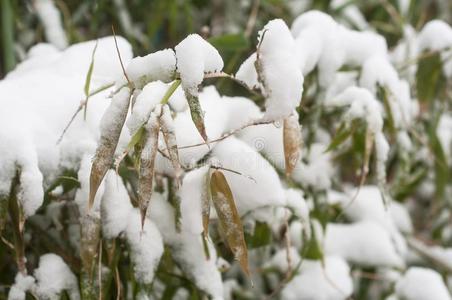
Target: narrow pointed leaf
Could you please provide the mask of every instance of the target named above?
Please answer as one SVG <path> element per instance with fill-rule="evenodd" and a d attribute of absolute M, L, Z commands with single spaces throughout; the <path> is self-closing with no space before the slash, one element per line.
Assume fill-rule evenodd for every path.
<path fill-rule="evenodd" d="M 374 140 L 374 135 L 371 130 L 367 126 L 365 138 L 364 156 L 362 168 L 360 181 L 359 186 L 359 188 L 361 188 L 365 182 L 366 179 L 369 171 L 369 164 L 372 151 L 372 148 Z"/>
<path fill-rule="evenodd" d="M 352 128 L 348 128 L 346 124 L 347 123 L 342 123 L 336 133 L 334 137 L 325 151 L 326 152 L 328 152 L 334 150 L 346 140 L 353 132 L 353 126 Z"/>
<path fill-rule="evenodd" d="M 177 232 L 181 232 L 182 223 L 181 222 L 181 200 L 178 191 L 178 185 L 174 180 L 170 179 L 168 179 L 168 200 L 173 207 L 174 209 L 174 213 L 176 230 Z"/>
<path fill-rule="evenodd" d="M 94 48 L 95 49 L 93 49 L 90 63 L 87 74 L 85 80 L 84 90 L 86 102 L 84 108 L 84 119 L 86 119 L 86 116 L 88 104 L 90 93 L 90 87 L 93 69 L 94 69 L 94 57 L 97 49 L 98 43 L 98 41 L 97 40 Z"/>
<path fill-rule="evenodd" d="M 154 171 L 154 167 L 155 159 L 158 149 L 159 121 L 159 115 L 153 112 L 151 115 L 149 120 L 145 127 L 146 131 L 145 143 L 141 152 L 138 185 L 138 203 L 141 215 L 141 219 L 142 227 L 144 227 L 146 212 L 152 195 Z"/>
<path fill-rule="evenodd" d="M 210 183 L 213 203 L 216 210 L 221 228 L 224 233 L 229 247 L 233 253 L 235 258 L 240 264 L 244 272 L 249 276 L 248 259 L 247 247 L 245 241 L 242 223 L 235 204 L 231 190 L 223 173 L 217 170 L 212 173 Z"/>
<path fill-rule="evenodd" d="M 210 217 L 210 204 L 211 198 L 210 177 L 210 171 L 209 169 L 206 173 L 205 178 L 205 183 L 201 196 L 202 213 L 203 233 L 205 237 L 207 237 Z"/>
<path fill-rule="evenodd" d="M 183 172 L 179 159 L 178 149 L 175 130 L 174 123 L 170 110 L 168 105 L 164 105 L 162 109 L 161 128 L 171 162 L 172 166 L 174 170 L 176 181 L 176 187 L 179 188 L 181 184 L 180 178 Z"/>
<path fill-rule="evenodd" d="M 201 136 L 206 143 L 208 140 L 204 123 L 204 113 L 200 105 L 198 97 L 189 93 L 190 92 L 185 92 L 191 115 L 192 120 Z"/>
<path fill-rule="evenodd" d="M 130 99 L 130 92 L 128 88 L 122 88 L 113 98 L 101 121 L 101 135 L 99 145 L 97 149 L 91 171 L 90 178 L 89 207 L 90 209 L 93 205 L 96 193 L 106 173 L 113 163 L 114 155 L 120 135 L 123 126 L 127 115 Z"/>
<path fill-rule="evenodd" d="M 292 115 L 284 119 L 283 136 L 284 151 L 285 161 L 285 168 L 288 178 L 292 173 L 297 163 L 300 159 L 301 155 L 301 142 L 302 144 L 301 128 L 298 122 L 297 114 L 292 114 Z"/>

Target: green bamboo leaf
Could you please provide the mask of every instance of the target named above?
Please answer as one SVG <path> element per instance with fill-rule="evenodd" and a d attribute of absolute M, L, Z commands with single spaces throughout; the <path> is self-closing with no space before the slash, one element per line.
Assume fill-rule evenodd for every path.
<path fill-rule="evenodd" d="M 387 121 L 388 127 L 391 133 L 394 134 L 396 133 L 395 122 L 394 123 L 393 113 L 391 108 L 390 101 L 391 93 L 386 86 L 383 86 L 379 85 L 377 86 L 378 92 L 377 90 L 378 98 L 383 100 L 384 108 L 387 114 Z"/>
<path fill-rule="evenodd" d="M 365 136 L 365 145 L 363 151 L 363 164 L 361 170 L 361 176 L 359 185 L 358 190 L 363 186 L 367 177 L 369 170 L 370 159 L 372 152 L 374 140 L 374 135 L 372 131 L 367 126 Z"/>
<path fill-rule="evenodd" d="M 340 126 L 332 140 L 329 145 L 325 151 L 326 152 L 328 152 L 334 150 L 339 146 L 354 132 L 355 126 L 353 124 L 351 128 L 348 128 L 345 122 L 340 125 Z"/>
<path fill-rule="evenodd" d="M 208 39 L 208 42 L 214 46 L 216 48 L 220 50 L 229 51 L 239 51 L 249 49 L 250 45 L 249 39 L 246 38 L 243 32 L 235 34 L 227 34 L 219 36 L 212 37 Z"/>
<path fill-rule="evenodd" d="M 442 74 L 442 64 L 441 57 L 439 53 L 427 56 L 420 60 L 418 66 L 416 76 L 416 83 L 417 97 L 419 101 L 424 102 L 433 101 L 437 95 L 443 80 L 441 80 Z"/>
<path fill-rule="evenodd" d="M 242 269 L 248 276 L 250 275 L 248 265 L 248 253 L 244 235 L 242 223 L 235 204 L 232 193 L 225 177 L 221 171 L 216 170 L 212 174 L 210 182 L 213 203 L 218 216 L 220 226 L 225 235 L 229 247 L 233 253 L 235 258 L 240 264 Z"/>
<path fill-rule="evenodd" d="M 268 245 L 272 242 L 272 232 L 270 228 L 266 223 L 257 221 L 255 224 L 254 231 L 252 235 L 253 236 L 248 235 L 248 244 L 252 249 L 262 247 Z"/>
<path fill-rule="evenodd" d="M 95 53 L 97 49 L 98 43 L 98 41 L 97 40 L 94 48 L 92 52 L 91 59 L 89 67 L 85 80 L 84 90 L 85 96 L 84 114 L 84 118 L 86 121 L 86 118 L 88 103 L 90 95 L 90 86 L 92 75 L 92 74 L 94 67 Z"/>

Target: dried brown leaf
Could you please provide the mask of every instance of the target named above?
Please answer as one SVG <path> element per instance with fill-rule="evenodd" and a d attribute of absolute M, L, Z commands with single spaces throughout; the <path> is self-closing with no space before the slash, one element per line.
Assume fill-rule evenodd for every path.
<path fill-rule="evenodd" d="M 158 141 L 160 122 L 159 120 L 160 114 L 153 112 L 150 117 L 146 125 L 145 142 L 141 152 L 138 185 L 138 203 L 141 215 L 142 228 L 145 222 L 146 212 L 152 195 L 153 185 L 154 168 L 155 158 L 158 151 Z"/>
<path fill-rule="evenodd" d="M 164 105 L 162 109 L 161 128 L 166 145 L 171 163 L 174 170 L 176 181 L 176 187 L 179 188 L 181 184 L 181 180 L 180 179 L 183 173 L 183 171 L 179 159 L 178 149 L 175 130 L 174 126 L 174 122 L 168 105 Z"/>
<path fill-rule="evenodd" d="M 192 120 L 201 136 L 205 142 L 208 142 L 208 139 L 204 123 L 204 112 L 203 112 L 197 96 L 193 95 L 189 92 L 185 91 L 186 98 L 188 103 L 191 115 Z"/>
<path fill-rule="evenodd" d="M 229 247 L 233 253 L 235 258 L 240 264 L 244 272 L 249 276 L 248 259 L 248 254 L 243 229 L 242 223 L 235 204 L 232 193 L 225 177 L 221 171 L 216 170 L 212 174 L 210 182 L 213 203 L 219 219 L 220 226 L 225 235 Z"/>
<path fill-rule="evenodd" d="M 89 205 L 90 210 L 94 202 L 97 191 L 106 173 L 113 163 L 114 155 L 120 135 L 123 126 L 127 115 L 130 101 L 130 92 L 128 88 L 124 87 L 114 96 L 110 105 L 106 111 L 101 122 L 101 135 L 99 145 L 97 149 L 94 161 L 91 169 L 90 180 Z"/>
<path fill-rule="evenodd" d="M 210 170 L 207 170 L 204 180 L 204 184 L 201 196 L 202 213 L 203 233 L 205 237 L 207 237 L 210 217 L 210 203 L 211 199 L 210 176 Z"/>
<path fill-rule="evenodd" d="M 284 119 L 283 136 L 284 151 L 285 161 L 285 168 L 288 178 L 292 173 L 295 167 L 301 156 L 301 146 L 302 142 L 301 127 L 298 122 L 298 118 L 296 114 L 293 114 L 288 117 Z"/>

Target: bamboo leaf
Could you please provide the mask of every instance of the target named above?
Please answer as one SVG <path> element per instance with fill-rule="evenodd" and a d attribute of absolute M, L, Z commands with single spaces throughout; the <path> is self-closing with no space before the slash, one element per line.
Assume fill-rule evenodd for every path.
<path fill-rule="evenodd" d="M 328 152 L 334 150 L 340 145 L 353 133 L 354 129 L 354 127 L 350 128 L 347 127 L 346 123 L 342 123 L 340 126 L 331 142 L 325 151 L 326 152 Z"/>
<path fill-rule="evenodd" d="M 363 164 L 361 170 L 361 176 L 359 185 L 358 190 L 363 186 L 367 177 L 369 170 L 370 157 L 371 157 L 373 143 L 374 141 L 374 135 L 372 131 L 367 126 L 365 136 L 365 144 L 363 156 Z"/>
<path fill-rule="evenodd" d="M 205 175 L 205 184 L 201 195 L 202 215 L 203 230 L 203 234 L 206 238 L 208 235 L 209 224 L 210 216 L 210 207 L 211 209 L 210 202 L 212 197 L 211 193 L 210 182 L 210 170 L 207 170 L 207 171 Z"/>
<path fill-rule="evenodd" d="M 168 180 L 168 200 L 173 207 L 174 209 L 176 231 L 181 233 L 181 225 L 182 227 L 181 220 L 181 200 L 179 195 L 177 191 L 178 191 L 178 184 L 173 181 L 175 180 L 169 179 Z"/>
<path fill-rule="evenodd" d="M 181 184 L 180 179 L 183 173 L 179 158 L 174 122 L 168 105 L 164 105 L 162 109 L 161 128 L 166 145 L 171 163 L 174 170 L 176 181 L 176 187 L 179 188 Z"/>
<path fill-rule="evenodd" d="M 87 74 L 85 80 L 84 90 L 85 96 L 84 115 L 84 119 L 86 119 L 87 110 L 90 93 L 90 86 L 92 75 L 92 74 L 94 67 L 94 59 L 98 44 L 98 41 L 96 41 L 96 43 L 92 52 L 91 59 Z"/>
<path fill-rule="evenodd" d="M 108 109 L 107 109 L 101 122 L 101 135 L 99 145 L 97 149 L 93 164 L 91 169 L 90 178 L 89 208 L 90 210 L 94 202 L 97 191 L 106 173 L 113 163 L 114 155 L 122 128 L 126 118 L 130 101 L 130 92 L 128 88 L 124 87 L 114 96 Z"/>
<path fill-rule="evenodd" d="M 416 84 L 417 96 L 420 101 L 423 102 L 433 101 L 437 95 L 441 85 L 442 81 L 441 79 L 442 75 L 442 63 L 440 53 L 423 58 L 420 60 L 418 66 L 416 76 Z"/>
<path fill-rule="evenodd" d="M 233 253 L 235 258 L 240 264 L 242 269 L 248 276 L 250 275 L 248 265 L 248 254 L 241 220 L 234 202 L 233 196 L 224 174 L 220 171 L 216 170 L 212 174 L 210 182 L 213 203 L 219 219 L 220 226 L 225 235 L 229 247 Z"/>
<path fill-rule="evenodd" d="M 142 227 L 144 227 L 146 212 L 152 195 L 154 171 L 155 158 L 158 151 L 158 139 L 160 123 L 159 118 L 160 112 L 153 111 L 146 126 L 146 136 L 144 145 L 142 151 L 141 150 L 138 184 L 138 205 L 140 210 Z"/>
<path fill-rule="evenodd" d="M 206 143 L 208 139 L 206 132 L 204 122 L 204 113 L 200 105 L 198 97 L 189 93 L 189 92 L 185 91 L 185 93 L 189 107 L 191 115 L 192 120 L 201 136 Z"/>
<path fill-rule="evenodd" d="M 233 34 L 227 34 L 219 36 L 215 36 L 208 39 L 208 42 L 214 46 L 215 48 L 227 51 L 237 51 L 244 50 L 248 49 L 250 45 L 249 41 L 245 36 L 243 32 L 239 32 L 241 33 Z"/>
<path fill-rule="evenodd" d="M 302 143 L 301 128 L 298 122 L 298 118 L 296 114 L 292 114 L 292 115 L 284 119 L 283 136 L 284 151 L 285 161 L 285 168 L 288 178 L 292 173 L 297 163 L 300 159 L 301 155 L 301 145 Z"/>

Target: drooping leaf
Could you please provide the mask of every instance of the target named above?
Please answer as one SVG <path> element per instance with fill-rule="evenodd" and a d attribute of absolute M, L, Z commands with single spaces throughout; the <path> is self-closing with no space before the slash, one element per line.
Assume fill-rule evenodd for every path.
<path fill-rule="evenodd" d="M 179 159 L 178 149 L 175 130 L 174 123 L 170 110 L 168 105 L 164 105 L 162 108 L 161 125 L 161 129 L 164 138 L 171 163 L 174 170 L 176 187 L 179 188 L 181 184 L 180 178 L 183 172 Z"/>
<path fill-rule="evenodd" d="M 285 168 L 288 178 L 292 173 L 297 163 L 300 159 L 301 155 L 301 142 L 302 144 L 301 128 L 298 122 L 298 118 L 296 114 L 292 114 L 292 115 L 284 119 L 283 134 L 283 139 L 285 162 Z"/>
<path fill-rule="evenodd" d="M 326 152 L 328 152 L 334 150 L 340 145 L 354 132 L 354 128 L 353 124 L 351 128 L 348 127 L 346 123 L 342 123 L 336 133 L 329 145 L 325 151 Z"/>
<path fill-rule="evenodd" d="M 391 99 L 393 96 L 386 86 L 382 86 L 378 85 L 378 98 L 383 100 L 384 108 L 386 112 L 387 116 L 387 121 L 388 127 L 391 133 L 394 134 L 396 133 L 395 123 L 392 110 L 392 107 L 390 103 Z"/>
<path fill-rule="evenodd" d="M 240 264 L 243 271 L 249 276 L 248 259 L 248 254 L 243 229 L 242 223 L 235 204 L 232 193 L 225 177 L 221 171 L 216 170 L 212 174 L 210 182 L 213 203 L 219 219 L 220 226 L 225 235 L 229 247 L 233 253 L 235 258 Z"/>
<path fill-rule="evenodd" d="M 177 183 L 172 179 L 168 179 L 168 200 L 174 209 L 174 212 L 176 231 L 180 233 L 182 224 L 181 223 L 181 201 L 180 197 L 178 193 L 178 183 Z"/>
<path fill-rule="evenodd" d="M 362 187 L 367 177 L 369 170 L 370 157 L 371 157 L 374 140 L 374 135 L 372 131 L 367 126 L 365 136 L 365 144 L 363 154 L 363 162 L 361 170 L 360 180 L 358 189 Z"/>
<path fill-rule="evenodd" d="M 442 75 L 442 63 L 440 54 L 438 54 L 427 56 L 420 60 L 418 66 L 416 76 L 416 84 L 417 96 L 419 101 L 424 102 L 433 101 L 437 95 L 442 80 L 440 80 Z"/>
<path fill-rule="evenodd" d="M 192 120 L 201 136 L 206 143 L 208 140 L 204 123 L 204 113 L 202 110 L 198 97 L 186 91 L 185 93 L 186 97 L 189 107 L 191 115 Z"/>
<path fill-rule="evenodd" d="M 314 260 L 323 260 L 324 258 L 324 254 L 316 235 L 317 235 L 311 223 L 311 230 L 312 234 L 310 239 L 306 245 L 305 245 L 303 250 L 304 256 L 304 258 Z"/>
<path fill-rule="evenodd" d="M 84 119 L 86 119 L 87 110 L 90 93 L 90 87 L 93 69 L 94 69 L 95 55 L 97 49 L 98 43 L 98 41 L 97 40 L 94 48 L 95 49 L 93 49 L 90 63 L 87 74 L 85 80 L 84 90 L 85 98 L 84 115 Z"/>
<path fill-rule="evenodd" d="M 92 167 L 90 175 L 89 209 L 93 205 L 96 193 L 106 173 L 113 163 L 115 149 L 116 149 L 120 134 L 126 118 L 129 106 L 130 98 L 130 92 L 128 88 L 124 87 L 114 96 L 110 105 L 105 112 L 101 122 L 101 135 L 99 144 Z"/>
<path fill-rule="evenodd" d="M 160 112 L 153 111 L 145 127 L 146 133 L 145 142 L 141 152 L 138 185 L 138 205 L 140 210 L 142 227 L 144 227 L 147 209 L 152 195 L 154 171 L 155 158 L 158 151 L 158 139 L 160 124 L 159 118 Z"/>

